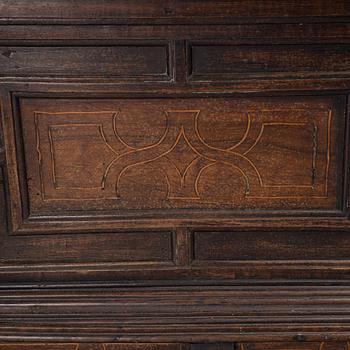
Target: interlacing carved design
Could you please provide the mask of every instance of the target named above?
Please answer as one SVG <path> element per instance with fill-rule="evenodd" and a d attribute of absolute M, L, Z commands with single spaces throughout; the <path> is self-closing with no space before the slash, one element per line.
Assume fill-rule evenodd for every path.
<path fill-rule="evenodd" d="M 129 169 L 138 165 L 152 163 L 160 169 L 166 177 L 168 186 L 168 199 L 184 198 L 199 199 L 200 195 L 198 188 L 199 179 L 203 171 L 214 164 L 221 163 L 233 168 L 239 171 L 245 180 L 245 194 L 248 195 L 252 186 L 262 186 L 262 181 L 258 170 L 253 163 L 248 157 L 241 153 L 236 152 L 235 148 L 242 144 L 246 136 L 242 140 L 238 145 L 227 150 L 210 146 L 203 139 L 198 130 L 198 122 L 199 110 L 170 110 L 166 112 L 167 118 L 166 129 L 162 137 L 158 142 L 151 146 L 131 150 L 118 156 L 109 164 L 103 178 L 102 187 L 109 190 L 114 187 L 119 198 L 119 191 L 120 181 L 124 173 Z M 185 143 L 188 148 L 188 152 L 193 154 L 193 158 L 182 171 L 169 158 L 180 143 Z M 118 134 L 116 134 L 120 142 L 126 144 Z"/>
<path fill-rule="evenodd" d="M 246 198 L 301 198 L 307 196 L 326 199 L 328 190 L 328 175 L 330 160 L 331 126 L 331 111 L 318 111 L 322 119 L 309 120 L 304 117 L 294 121 L 285 116 L 279 120 L 271 118 L 268 110 L 263 110 L 261 118 L 258 111 L 244 113 L 246 125 L 240 140 L 226 148 L 215 147 L 207 142 L 199 131 L 199 118 L 201 113 L 200 109 L 169 109 L 164 111 L 165 117 L 165 128 L 161 137 L 152 144 L 142 147 L 132 145 L 117 131 L 120 111 L 100 112 L 35 113 L 35 122 L 37 141 L 37 150 L 41 180 L 50 172 L 53 186 L 51 193 L 71 189 L 79 192 L 78 198 L 85 199 L 101 198 L 118 199 L 122 198 L 122 182 L 130 170 L 140 166 L 146 166 L 155 170 L 166 182 L 167 190 L 165 196 L 166 200 L 204 201 L 200 192 L 200 182 L 203 175 L 209 168 L 220 165 L 242 178 L 244 186 L 242 190 L 234 189 Z M 256 165 L 256 150 L 266 154 L 262 141 L 268 128 L 267 134 L 271 136 L 271 130 L 278 130 L 288 127 L 310 130 L 309 148 L 310 164 L 306 172 L 310 173 L 309 179 L 299 183 L 297 177 L 290 182 L 278 182 L 276 174 L 266 171 L 262 176 L 260 166 Z M 70 180 L 62 185 L 57 179 L 57 155 L 55 149 L 55 138 L 63 139 L 69 135 L 77 135 L 77 143 L 81 138 L 86 146 L 89 135 L 94 135 L 94 141 L 89 142 L 88 146 L 98 148 L 102 151 L 99 161 L 104 157 L 109 160 L 105 164 L 101 178 L 92 186 L 80 186 L 80 180 Z M 51 169 L 43 165 L 44 153 L 50 155 Z M 41 143 L 45 136 L 45 128 L 47 141 L 42 149 Z M 43 200 L 46 200 L 45 195 L 44 181 L 42 181 Z M 320 137 L 322 142 L 323 160 L 320 155 Z M 283 157 L 279 156 L 274 161 L 280 161 L 283 168 Z M 60 167 L 66 161 L 60 156 Z M 60 141 L 59 149 L 67 146 Z M 272 176 L 275 180 L 270 182 L 268 176 Z M 299 110 L 299 115 L 303 115 L 303 110 Z M 283 116 L 287 110 L 281 110 Z M 320 136 L 320 125 L 322 126 L 322 132 Z M 284 140 L 277 141 L 283 144 Z M 80 167 L 85 163 L 81 161 Z M 270 113 L 276 113 L 275 109 Z M 72 140 L 75 136 L 69 136 Z"/>

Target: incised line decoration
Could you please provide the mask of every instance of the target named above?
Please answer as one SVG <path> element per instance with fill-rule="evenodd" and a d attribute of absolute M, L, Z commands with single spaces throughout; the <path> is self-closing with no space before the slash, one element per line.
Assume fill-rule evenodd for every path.
<path fill-rule="evenodd" d="M 42 194 L 44 200 L 45 188 L 43 179 L 44 175 L 42 163 L 43 155 L 40 144 L 39 115 L 89 114 L 110 113 L 114 138 L 112 145 L 110 137 L 107 137 L 104 129 L 106 125 L 102 123 L 72 123 L 52 124 L 47 127 L 51 161 L 51 175 L 54 188 L 61 189 L 57 184 L 55 147 L 52 132 L 53 128 L 68 127 L 92 126 L 97 128 L 99 135 L 108 149 L 115 155 L 114 159 L 107 165 L 101 179 L 101 187 L 91 187 L 91 189 L 105 190 L 107 194 L 115 193 L 115 199 L 121 198 L 121 182 L 123 178 L 130 169 L 146 164 L 158 170 L 165 178 L 167 186 L 166 200 L 201 200 L 199 185 L 201 177 L 206 170 L 218 164 L 222 164 L 233 170 L 238 171 L 244 180 L 245 185 L 242 195 L 254 198 L 269 198 L 269 196 L 255 196 L 253 192 L 258 192 L 259 188 L 307 188 L 314 189 L 317 176 L 316 165 L 318 146 L 318 126 L 313 122 L 312 149 L 312 185 L 297 185 L 268 185 L 264 183 L 263 178 L 257 167 L 249 156 L 259 143 L 264 133 L 265 128 L 270 125 L 293 126 L 307 126 L 307 122 L 258 122 L 252 123 L 252 116 L 249 112 L 245 114 L 247 122 L 244 133 L 239 142 L 227 149 L 211 146 L 202 137 L 199 130 L 198 121 L 200 113 L 200 109 L 170 109 L 164 111 L 166 119 L 165 131 L 158 141 L 145 147 L 135 148 L 126 142 L 117 130 L 119 111 L 99 112 L 65 112 L 55 113 L 35 112 L 36 146 L 40 171 L 40 178 Z M 328 194 L 328 176 L 330 160 L 331 126 L 331 120 L 332 114 L 330 109 L 328 114 L 327 131 L 327 154 L 325 186 L 324 195 L 318 197 L 325 198 Z M 176 150 L 180 144 L 185 147 L 188 156 L 193 155 L 187 163 L 181 163 L 185 159 Z M 295 196 L 284 196 L 271 196 L 271 198 L 295 198 Z M 71 188 L 84 190 L 84 188 L 74 187 Z M 120 147 L 116 149 L 116 142 Z M 179 162 L 183 168 L 179 168 Z M 251 135 L 256 138 L 249 137 Z"/>

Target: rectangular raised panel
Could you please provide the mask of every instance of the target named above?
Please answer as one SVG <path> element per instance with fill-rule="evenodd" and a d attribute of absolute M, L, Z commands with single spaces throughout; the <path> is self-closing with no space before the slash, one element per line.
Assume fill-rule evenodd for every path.
<path fill-rule="evenodd" d="M 273 232 L 261 231 L 219 232 L 194 232 L 194 238 L 193 249 L 195 261 L 229 261 L 274 260 L 328 260 L 349 259 L 350 255 L 348 247 L 350 243 L 350 237 L 347 232 L 309 231 L 290 231 Z"/>
<path fill-rule="evenodd" d="M 168 262 L 172 261 L 172 234 L 167 232 L 127 232 L 123 233 L 110 233 L 62 235 L 52 236 L 34 236 L 14 237 L 10 239 L 4 239 L 0 241 L 1 260 L 8 264 L 35 263 L 67 263 L 126 262 L 140 263 L 149 262 Z"/>
<path fill-rule="evenodd" d="M 346 350 L 350 347 L 350 343 L 346 342 L 264 342 L 258 343 L 242 343 L 238 345 L 237 350 Z"/>
<path fill-rule="evenodd" d="M 192 43 L 189 45 L 190 75 L 190 80 L 207 80 L 220 81 L 251 78 L 264 78 L 268 77 L 279 78 L 301 78 L 325 76 L 332 76 L 349 75 L 350 71 L 350 45 L 344 45 L 243 45 Z"/>
<path fill-rule="evenodd" d="M 0 344 L 0 350 L 182 350 L 182 344 L 152 343 L 141 343 L 137 344 L 127 343 L 26 343 L 8 343 L 6 344 Z"/>
<path fill-rule="evenodd" d="M 84 78 L 91 77 L 101 77 L 138 78 L 144 80 L 169 80 L 171 71 L 169 59 L 169 43 L 157 43 L 151 44 L 143 43 L 133 44 L 98 46 L 51 46 L 0 47 L 0 76 L 34 76 L 75 77 L 80 76 Z"/>
<path fill-rule="evenodd" d="M 81 214 L 94 216 L 105 215 L 124 218 L 149 213 L 169 215 L 174 211 L 188 217 L 195 209 L 228 210 L 230 215 L 244 209 L 261 210 L 324 210 L 339 211 L 342 198 L 342 151 L 344 147 L 343 127 L 345 122 L 343 112 L 343 99 L 338 97 L 272 98 L 231 98 L 95 99 L 65 99 L 21 98 L 16 123 L 23 133 L 16 136 L 23 141 L 24 154 L 18 154 L 20 165 L 23 159 L 26 175 L 21 186 L 24 203 L 28 199 L 28 212 L 31 217 L 72 216 Z"/>
<path fill-rule="evenodd" d="M 271 99 L 267 102 L 261 99 L 162 99 L 71 100 L 23 99 L 21 105 L 25 155 L 28 175 L 31 212 L 35 213 L 47 209 L 63 210 L 82 209 L 165 209 L 195 207 L 200 208 L 269 208 L 273 209 L 306 208 L 324 208 L 331 209 L 336 206 L 337 152 L 339 128 L 339 119 L 333 110 L 331 99 Z"/>
<path fill-rule="evenodd" d="M 236 350 L 235 344 L 233 343 L 194 343 L 193 345 L 192 343 L 189 350 Z"/>

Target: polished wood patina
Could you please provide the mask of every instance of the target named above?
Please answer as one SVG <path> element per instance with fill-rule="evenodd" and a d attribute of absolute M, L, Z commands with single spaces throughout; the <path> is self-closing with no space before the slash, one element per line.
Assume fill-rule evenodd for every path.
<path fill-rule="evenodd" d="M 350 350 L 349 103 L 350 81 L 350 2 L 346 0 L 248 0 L 244 1 L 174 0 L 0 0 L 0 350 Z"/>

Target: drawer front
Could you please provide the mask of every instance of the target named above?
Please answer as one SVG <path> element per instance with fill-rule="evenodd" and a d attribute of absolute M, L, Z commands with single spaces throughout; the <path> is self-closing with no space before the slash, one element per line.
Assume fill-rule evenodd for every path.
<path fill-rule="evenodd" d="M 60 46 L 53 44 L 49 46 L 14 46 L 8 47 L 4 46 L 0 48 L 0 76 L 42 77 L 71 78 L 75 77 L 90 78 L 95 78 L 102 77 L 132 80 L 149 81 L 162 81 L 171 79 L 171 48 L 169 42 L 153 42 L 144 41 L 140 42 L 102 45 L 100 44 L 93 46 L 91 44 L 66 46 L 62 44 Z"/>
<path fill-rule="evenodd" d="M 90 234 L 77 234 L 24 236 L 11 237 L 11 239 L 2 239 L 0 248 L 2 261 L 9 265 L 14 264 L 41 264 L 43 265 L 55 263 L 74 264 L 89 264 L 102 263 L 117 264 L 124 267 L 130 264 L 138 265 L 163 264 L 173 265 L 172 232 L 132 232 L 121 232 Z"/>
<path fill-rule="evenodd" d="M 94 212 L 94 216 L 112 211 L 114 216 L 127 215 L 136 210 L 141 213 L 158 210 L 170 215 L 174 210 L 184 210 L 188 213 L 195 209 L 228 210 L 232 213 L 245 209 L 260 210 L 339 210 L 341 203 L 342 148 L 344 147 L 342 99 L 325 97 L 306 98 L 264 98 L 246 99 L 230 98 L 144 99 L 84 100 L 24 98 L 20 100 L 19 122 L 23 131 L 24 165 L 27 175 L 29 209 L 30 215 L 64 215 L 71 211 Z"/>
<path fill-rule="evenodd" d="M 17 143 L 17 158 L 14 163 L 25 173 L 20 179 L 20 196 L 28 217 L 34 220 L 38 218 L 80 217 L 120 219 L 153 216 L 188 218 L 203 214 L 208 215 L 241 215 L 243 210 L 264 211 L 277 214 L 281 211 L 308 211 L 318 215 L 325 211 L 337 215 L 342 211 L 343 189 L 343 151 L 345 146 L 344 131 L 344 99 L 340 97 L 315 97 L 226 98 L 149 98 L 81 99 L 20 97 L 14 118 L 15 134 L 10 138 Z M 48 228 L 53 224 L 47 221 Z"/>
<path fill-rule="evenodd" d="M 206 265 L 215 262 L 227 263 L 231 261 L 235 262 L 240 261 L 295 261 L 312 260 L 318 261 L 337 260 L 347 260 L 349 256 L 348 243 L 349 245 L 349 236 L 347 232 L 331 232 L 310 231 L 306 230 L 302 231 L 264 231 L 260 230 L 254 231 L 246 231 L 232 230 L 230 231 L 204 231 L 194 232 L 193 237 L 193 262 L 197 264 L 202 264 Z"/>
<path fill-rule="evenodd" d="M 346 0 L 342 0 L 332 3 L 321 1 L 298 0 L 297 7 L 294 1 L 287 1 L 277 2 L 252 0 L 248 2 L 232 1 L 218 1 L 204 0 L 200 2 L 196 1 L 175 0 L 165 3 L 161 0 L 153 0 L 145 5 L 137 0 L 116 0 L 112 2 L 104 3 L 97 0 L 89 0 L 89 5 L 73 6 L 69 0 L 52 0 L 43 6 L 37 0 L 32 3 L 27 0 L 18 0 L 14 2 L 9 0 L 3 0 L 0 8 L 1 10 L 0 20 L 25 22 L 30 20 L 59 23 L 66 22 L 101 23 L 132 23 L 136 21 L 143 23 L 176 22 L 193 24 L 198 22 L 225 23 L 236 19 L 236 21 L 253 22 L 258 20 L 269 21 L 291 19 L 295 21 L 295 17 L 299 17 L 299 23 L 301 19 L 329 17 L 337 19 L 350 15 L 350 7 Z"/>
<path fill-rule="evenodd" d="M 96 269 L 106 268 L 101 278 L 185 278 L 229 278 L 233 276 L 264 276 L 261 266 L 268 262 L 276 276 L 280 276 L 291 267 L 300 275 L 314 272 L 315 266 L 342 266 L 348 263 L 348 235 L 341 229 L 348 227 L 345 198 L 346 194 L 346 99 L 342 95 L 245 97 L 222 97 L 166 96 L 140 97 L 117 94 L 103 98 L 92 94 L 65 95 L 27 92 L 14 94 L 11 113 L 7 108 L 4 120 L 7 157 L 9 225 L 0 246 L 2 263 L 7 269 L 39 266 L 49 270 L 53 264 L 65 271 L 64 278 L 71 278 L 65 269 L 74 268 L 78 279 L 96 278 Z M 318 230 L 329 225 L 330 231 Z M 30 278 L 38 278 L 34 271 Z"/>
<path fill-rule="evenodd" d="M 188 45 L 189 79 L 193 81 L 226 81 L 243 79 L 262 78 L 272 78 L 279 79 L 283 78 L 294 79 L 298 78 L 301 79 L 317 77 L 330 77 L 349 76 L 350 70 L 350 61 L 349 57 L 350 49 L 350 45 L 302 45 L 298 44 L 268 45 L 233 45 L 229 43 L 221 43 L 217 41 L 208 43 L 202 42 L 190 42 Z"/>

